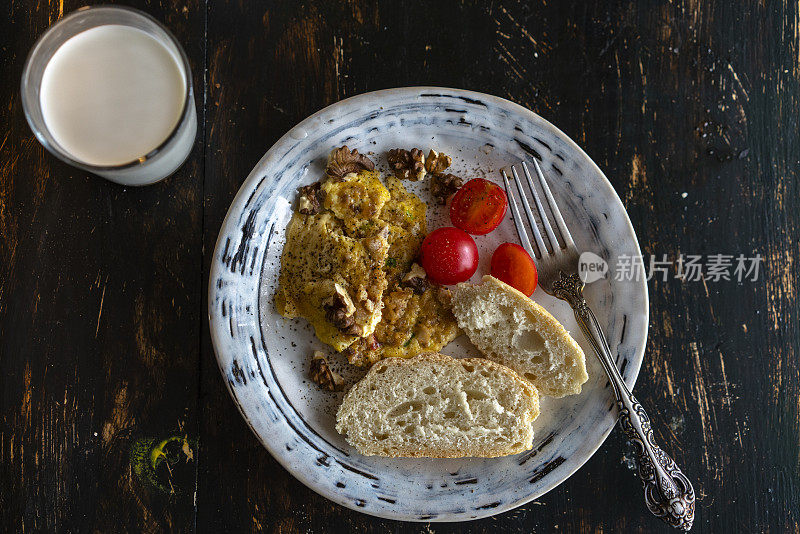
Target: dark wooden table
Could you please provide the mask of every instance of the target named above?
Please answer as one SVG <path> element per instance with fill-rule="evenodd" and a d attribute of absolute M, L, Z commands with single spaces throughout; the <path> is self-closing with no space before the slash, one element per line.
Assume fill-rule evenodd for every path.
<path fill-rule="evenodd" d="M 214 360 L 205 311 L 208 265 L 220 224 L 237 189 L 260 156 L 292 125 L 323 106 L 356 93 L 395 86 L 434 85 L 466 88 L 499 95 L 535 110 L 574 138 L 604 170 L 627 207 L 645 255 L 740 254 L 763 257 L 758 281 L 685 281 L 656 277 L 649 283 L 651 320 L 647 352 L 636 390 L 656 423 L 656 435 L 694 481 L 698 496 L 695 532 L 800 532 L 800 313 L 797 295 L 800 236 L 800 14 L 797 2 L 659 1 L 621 2 L 586 0 L 520 2 L 511 0 L 414 2 L 349 0 L 129 2 L 165 22 L 184 45 L 192 63 L 200 127 L 193 154 L 178 173 L 160 184 L 139 189 L 121 187 L 62 164 L 39 146 L 24 120 L 18 86 L 26 53 L 49 25 L 84 2 L 29 2 L 13 0 L 0 10 L 0 531 L 179 531 L 496 532 L 668 532 L 644 509 L 640 486 L 630 469 L 631 449 L 616 431 L 585 466 L 554 491 L 512 512 L 467 524 L 406 524 L 372 518 L 330 503 L 295 480 L 258 444 L 229 397 Z"/>

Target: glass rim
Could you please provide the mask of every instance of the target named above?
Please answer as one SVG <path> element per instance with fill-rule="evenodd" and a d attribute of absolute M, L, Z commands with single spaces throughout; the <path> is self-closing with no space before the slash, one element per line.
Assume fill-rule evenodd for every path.
<path fill-rule="evenodd" d="M 126 6 L 114 6 L 106 4 L 101 4 L 90 6 L 84 6 L 74 11 L 53 24 L 37 39 L 26 57 L 20 84 L 23 111 L 27 121 L 36 138 L 43 146 L 60 159 L 73 166 L 86 169 L 92 172 L 117 171 L 133 168 L 143 164 L 157 156 L 177 136 L 189 113 L 193 86 L 191 76 L 191 70 L 188 58 L 180 43 L 166 26 L 149 14 L 140 10 Z M 121 11 L 141 17 L 154 24 L 165 33 L 178 52 L 185 82 L 185 91 L 182 110 L 178 120 L 170 132 L 159 145 L 146 154 L 128 162 L 116 165 L 96 165 L 79 160 L 73 157 L 56 143 L 49 142 L 35 122 L 30 112 L 31 99 L 25 90 L 29 79 L 32 66 L 32 60 L 38 52 L 44 41 L 56 28 L 70 20 L 82 17 L 89 11 Z M 52 135 L 42 116 L 42 128 Z M 74 35 L 77 35 L 92 28 L 88 28 Z M 37 105 L 41 106 L 40 101 Z"/>

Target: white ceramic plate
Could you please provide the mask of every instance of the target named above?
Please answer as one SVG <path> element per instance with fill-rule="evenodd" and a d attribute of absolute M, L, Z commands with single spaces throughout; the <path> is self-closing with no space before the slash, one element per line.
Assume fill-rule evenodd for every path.
<path fill-rule="evenodd" d="M 342 505 L 376 516 L 413 521 L 454 521 L 476 519 L 506 511 L 546 493 L 579 469 L 602 443 L 615 423 L 613 396 L 599 362 L 579 330 L 569 307 L 538 290 L 533 297 L 565 325 L 585 350 L 590 378 L 580 395 L 558 399 L 542 398 L 541 415 L 534 423 L 534 449 L 520 455 L 494 459 L 391 459 L 361 456 L 334 431 L 335 410 L 343 395 L 321 391 L 307 379 L 308 362 L 313 349 L 324 349 L 304 320 L 286 320 L 276 313 L 273 300 L 286 227 L 298 187 L 321 179 L 328 151 L 342 145 L 372 154 L 379 167 L 385 167 L 385 153 L 393 147 L 435 149 L 454 156 L 453 172 L 467 178 L 481 176 L 501 183 L 500 167 L 538 157 L 579 249 L 596 253 L 614 265 L 618 257 L 640 255 L 635 235 L 622 203 L 601 171 L 573 141 L 537 114 L 501 98 L 467 91 L 423 87 L 385 90 L 353 97 L 328 107 L 306 119 L 279 140 L 255 166 L 233 202 L 220 231 L 209 280 L 209 312 L 212 338 L 221 372 L 240 411 L 262 443 L 285 468 L 310 488 Z M 617 281 L 612 278 L 588 285 L 584 294 L 598 315 L 627 384 L 633 386 L 641 364 L 648 326 L 648 303 L 646 281 Z M 518 241 L 509 215 L 495 232 L 476 239 L 482 257 L 475 279 L 488 272 L 490 254 L 501 241 Z M 478 355 L 463 336 L 441 351 L 454 356 Z M 445 210 L 429 202 L 429 229 L 450 224 Z M 336 355 L 333 364 L 352 380 L 358 376 Z M 424 188 L 417 191 L 424 200 L 430 199 Z"/>

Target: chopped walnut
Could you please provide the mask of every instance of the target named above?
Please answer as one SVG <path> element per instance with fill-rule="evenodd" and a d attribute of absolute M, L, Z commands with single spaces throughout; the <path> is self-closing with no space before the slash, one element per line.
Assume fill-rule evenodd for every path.
<path fill-rule="evenodd" d="M 351 173 L 357 173 L 363 170 L 373 171 L 375 167 L 374 163 L 366 156 L 358 153 L 356 149 L 350 151 L 347 146 L 343 146 L 335 149 L 330 153 L 327 166 L 325 171 L 327 176 L 341 180 L 347 175 Z"/>
<path fill-rule="evenodd" d="M 342 332 L 348 335 L 359 337 L 362 337 L 364 333 L 362 326 L 354 322 L 350 326 L 342 330 Z"/>
<path fill-rule="evenodd" d="M 352 315 L 347 315 L 344 310 L 340 308 L 327 307 L 326 318 L 337 328 L 345 332 L 349 331 L 353 327 L 355 326 L 355 321 Z"/>
<path fill-rule="evenodd" d="M 441 175 L 452 164 L 452 158 L 448 155 L 436 152 L 435 150 L 431 149 L 425 161 L 425 171 L 434 175 Z"/>
<path fill-rule="evenodd" d="M 298 212 L 305 215 L 313 215 L 319 213 L 323 199 L 324 192 L 322 191 L 320 182 L 315 183 L 307 186 L 303 186 L 298 189 L 300 194 L 298 202 Z"/>
<path fill-rule="evenodd" d="M 417 181 L 425 177 L 426 174 L 424 153 L 420 149 L 414 148 L 409 151 L 404 149 L 394 149 L 389 151 L 387 158 L 389 164 L 392 169 L 399 178 Z"/>
<path fill-rule="evenodd" d="M 324 355 L 321 351 L 315 351 L 310 366 L 310 379 L 322 389 L 333 392 L 341 390 L 344 383 L 342 377 L 333 371 L 330 367 Z"/>
<path fill-rule="evenodd" d="M 363 308 L 357 308 L 352 316 L 354 321 L 354 323 L 341 331 L 346 334 L 361 337 L 364 335 L 363 329 L 363 325 L 369 320 L 370 312 Z M 360 302 L 364 302 L 365 299 L 360 299 Z"/>
<path fill-rule="evenodd" d="M 438 205 L 445 205 L 449 197 L 453 195 L 463 184 L 463 180 L 457 176 L 452 174 L 447 174 L 443 175 L 434 175 L 431 182 L 430 189 L 431 193 Z"/>
<path fill-rule="evenodd" d="M 415 263 L 413 263 L 411 269 L 402 279 L 401 286 L 411 289 L 415 294 L 420 295 L 425 292 L 429 285 L 425 271 L 422 267 Z"/>
<path fill-rule="evenodd" d="M 334 285 L 335 290 L 333 294 L 322 303 L 326 311 L 326 318 L 337 328 L 344 332 L 348 333 L 356 326 L 354 316 L 355 306 L 345 290 L 338 284 Z"/>

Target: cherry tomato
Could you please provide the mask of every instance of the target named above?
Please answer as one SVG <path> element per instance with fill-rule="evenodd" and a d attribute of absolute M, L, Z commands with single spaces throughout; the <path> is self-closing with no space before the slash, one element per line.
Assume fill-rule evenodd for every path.
<path fill-rule="evenodd" d="M 508 203 L 505 191 L 495 183 L 481 178 L 477 178 L 469 181 L 457 191 L 453 198 L 450 210 L 450 215 L 453 225 L 473 235 L 484 235 L 492 231 L 499 225 L 506 213 Z"/>
<path fill-rule="evenodd" d="M 470 235 L 459 229 L 451 227 L 443 227 L 432 232 L 425 238 L 421 246 L 421 264 L 429 279 L 439 284 L 450 285 L 468 280 L 476 271 L 478 264 L 478 252 L 476 244 Z"/>
<path fill-rule="evenodd" d="M 533 260 L 524 248 L 514 243 L 502 243 L 495 251 L 491 259 L 490 269 L 491 275 L 513 287 L 527 296 L 531 296 L 536 288 L 538 280 L 537 270 Z"/>

